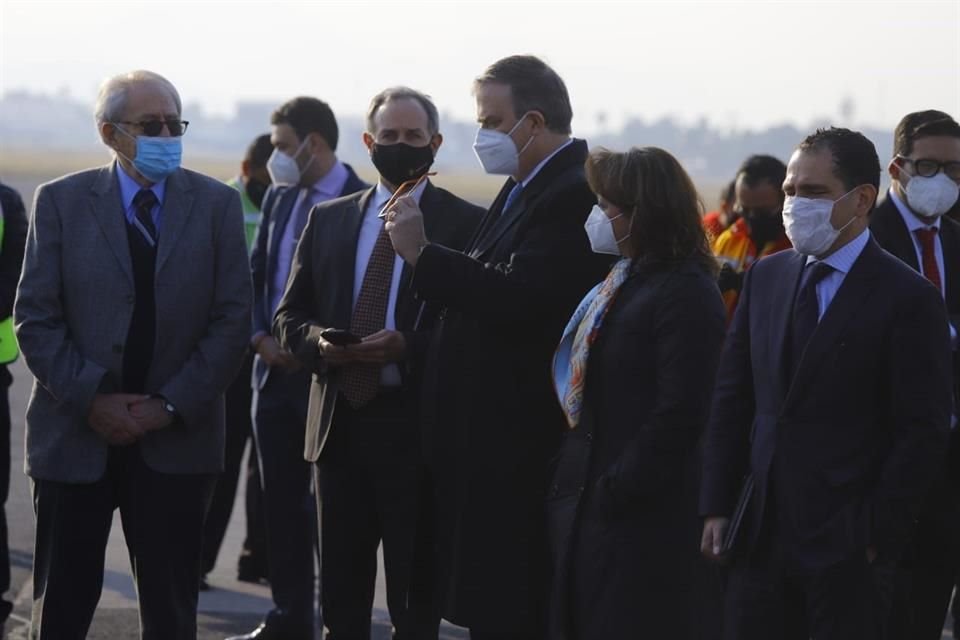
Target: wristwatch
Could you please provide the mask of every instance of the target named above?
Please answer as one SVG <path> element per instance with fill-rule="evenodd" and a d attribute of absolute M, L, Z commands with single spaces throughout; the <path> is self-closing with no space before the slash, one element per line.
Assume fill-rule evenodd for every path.
<path fill-rule="evenodd" d="M 154 397 L 160 400 L 162 409 L 167 413 L 173 422 L 179 421 L 180 416 L 175 407 L 171 402 L 164 397 L 160 395 L 155 395 Z"/>

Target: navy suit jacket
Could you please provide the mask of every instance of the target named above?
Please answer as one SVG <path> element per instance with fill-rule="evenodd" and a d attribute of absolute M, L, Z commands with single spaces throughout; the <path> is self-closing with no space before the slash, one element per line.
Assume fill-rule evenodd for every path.
<path fill-rule="evenodd" d="M 748 273 L 722 356 L 705 443 L 700 512 L 705 516 L 730 516 L 742 478 L 751 472 L 757 484 L 741 531 L 747 555 L 769 528 L 761 529 L 764 511 L 774 499 L 782 533 L 789 535 L 788 554 L 804 570 L 821 570 L 872 545 L 884 553 L 898 553 L 911 528 L 924 497 L 943 460 L 951 406 L 949 340 L 943 299 L 929 282 L 870 240 L 852 267 L 811 338 L 791 381 L 783 353 L 789 341 L 792 308 L 805 257 L 791 249 L 761 260 Z"/>
<path fill-rule="evenodd" d="M 264 198 L 260 224 L 250 258 L 254 291 L 252 328 L 254 335 L 261 332 L 270 334 L 273 320 L 270 310 L 270 288 L 276 274 L 279 245 L 297 199 L 300 187 L 296 185 L 270 187 Z M 369 188 L 371 186 L 360 179 L 350 165 L 344 164 L 349 175 L 338 197 L 346 196 Z M 255 389 L 262 389 L 269 375 L 269 367 L 256 355 L 254 364 L 252 384 Z"/>

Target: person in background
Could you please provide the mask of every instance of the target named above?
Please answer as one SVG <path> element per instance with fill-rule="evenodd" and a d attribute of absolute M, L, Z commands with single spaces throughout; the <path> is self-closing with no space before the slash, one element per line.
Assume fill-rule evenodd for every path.
<path fill-rule="evenodd" d="M 721 558 L 738 502 L 745 509 L 735 525 L 724 613 L 725 640 L 876 640 L 885 636 L 895 568 L 944 455 L 952 405 L 947 320 L 940 292 L 921 276 L 878 246 L 867 227 L 881 176 L 875 146 L 861 133 L 834 127 L 809 135 L 791 156 L 784 185 L 783 223 L 794 247 L 755 263 L 747 275 L 721 360 L 705 442 L 700 510 L 705 519 L 700 549 L 711 559 Z"/>
<path fill-rule="evenodd" d="M 567 422 L 546 506 L 553 574 L 549 636 L 552 640 L 608 640 L 614 638 L 694 638 L 700 603 L 691 597 L 702 562 L 696 551 L 698 538 L 697 493 L 699 474 L 698 443 L 708 415 L 710 398 L 726 327 L 725 310 L 715 283 L 717 266 L 701 223 L 700 204 L 694 184 L 676 159 L 663 149 L 648 147 L 617 153 L 601 148 L 591 151 L 586 164 L 587 179 L 598 200 L 585 225 L 594 252 L 620 257 L 604 281 L 587 294 L 568 323 L 553 362 L 554 386 Z"/>
<path fill-rule="evenodd" d="M 790 242 L 784 232 L 781 212 L 784 198 L 781 188 L 787 168 L 778 158 L 766 155 L 754 155 L 745 160 L 737 172 L 735 180 L 735 197 L 734 212 L 738 219 L 714 241 L 713 248 L 714 253 L 721 263 L 721 271 L 718 282 L 730 319 L 736 306 L 744 275 L 758 259 L 791 247 Z"/>
<path fill-rule="evenodd" d="M 563 415 L 554 399 L 548 366 L 563 326 L 583 295 L 607 274 L 612 257 L 593 254 L 582 227 L 595 201 L 584 176 L 587 142 L 571 137 L 572 108 L 564 82 L 552 68 L 533 56 L 511 56 L 495 62 L 474 83 L 479 131 L 473 148 L 487 173 L 509 176 L 464 253 L 432 233 L 414 199 L 401 197 L 389 212 L 387 228 L 395 249 L 412 271 L 411 287 L 419 299 L 445 308 L 429 348 L 424 374 L 424 444 L 436 498 L 439 593 L 442 617 L 470 629 L 472 640 L 541 639 L 545 634 L 548 564 L 543 508 L 549 463 L 565 430 Z"/>
<path fill-rule="evenodd" d="M 270 329 L 288 280 L 294 253 L 313 206 L 351 194 L 367 187 L 350 166 L 340 161 L 336 154 L 340 130 L 330 105 L 316 98 L 302 96 L 291 99 L 276 109 L 271 117 L 271 139 L 274 149 L 266 166 L 273 184 L 264 197 L 262 218 L 250 260 L 254 287 L 252 346 L 256 353 L 252 373 L 254 433 L 259 459 L 267 537 L 267 564 L 274 607 L 257 629 L 234 640 L 313 639 L 315 625 L 315 601 L 316 509 L 311 487 L 311 466 L 302 458 L 311 373 L 290 351 L 278 345 Z"/>
<path fill-rule="evenodd" d="M 728 228 L 736 221 L 739 217 L 735 210 L 735 192 L 736 180 L 732 180 L 722 190 L 720 195 L 718 208 L 703 215 L 703 225 L 707 233 L 708 240 L 712 243 Z"/>
<path fill-rule="evenodd" d="M 0 595 L 10 588 L 10 567 L 7 524 L 5 506 L 9 493 L 11 455 L 10 444 L 11 419 L 9 401 L 9 388 L 13 380 L 7 366 L 18 357 L 18 348 L 14 334 L 12 317 L 14 302 L 22 265 L 28 225 L 24 204 L 18 192 L 0 182 Z M 11 612 L 13 604 L 10 600 L 0 600 L 0 629 Z"/>
<path fill-rule="evenodd" d="M 75 173 L 40 186 L 36 192 L 14 313 L 17 336 L 24 359 L 35 379 L 26 414 L 26 472 L 31 479 L 36 522 L 31 639 L 85 638 L 102 590 L 106 549 L 115 511 L 118 507 L 138 596 L 141 637 L 145 640 L 196 639 L 203 524 L 217 475 L 223 470 L 225 442 L 223 393 L 237 373 L 249 335 L 251 289 L 239 196 L 223 183 L 181 167 L 182 139 L 188 124 L 182 119 L 180 95 L 170 81 L 150 71 L 135 71 L 110 78 L 99 91 L 94 114 L 100 137 L 116 156 L 109 165 Z"/>
<path fill-rule="evenodd" d="M 267 565 L 265 533 L 257 451 L 252 432 L 251 406 L 252 400 L 251 378 L 253 355 L 248 349 L 240 370 L 225 394 L 226 412 L 226 455 L 224 472 L 219 476 L 204 527 L 201 574 L 201 590 L 209 589 L 206 575 L 213 570 L 233 509 L 243 456 L 249 440 L 250 446 L 246 475 L 245 496 L 246 534 L 236 568 L 238 581 L 257 583 L 267 578 Z M 260 220 L 260 206 L 271 181 L 265 165 L 273 150 L 268 133 L 257 137 L 248 147 L 241 165 L 241 173 L 226 183 L 239 192 L 243 211 L 248 251 L 252 250 L 253 243 Z"/>
<path fill-rule="evenodd" d="M 954 422 L 960 406 L 960 360 L 957 335 L 960 325 L 960 224 L 944 215 L 960 201 L 960 124 L 943 111 L 929 110 L 907 114 L 897 126 L 894 135 L 894 156 L 888 163 L 891 185 L 886 197 L 871 215 L 870 229 L 879 245 L 930 281 L 940 292 L 947 307 L 952 343 L 954 398 Z M 891 640 L 939 640 L 956 578 L 960 569 L 960 435 L 955 426 L 951 431 L 945 465 L 920 515 L 913 541 L 902 562 L 891 625 Z"/>

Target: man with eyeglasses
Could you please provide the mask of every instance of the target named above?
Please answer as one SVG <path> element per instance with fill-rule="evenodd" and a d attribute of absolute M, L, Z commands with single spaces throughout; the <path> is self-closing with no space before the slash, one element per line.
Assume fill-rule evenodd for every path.
<path fill-rule="evenodd" d="M 738 170 L 735 178 L 733 210 L 737 218 L 733 224 L 718 236 L 713 245 L 713 250 L 722 266 L 718 282 L 730 320 L 736 306 L 745 273 L 758 259 L 792 247 L 784 232 L 781 213 L 784 197 L 781 187 L 786 174 L 786 166 L 777 158 L 767 155 L 753 155 L 746 159 Z"/>
<path fill-rule="evenodd" d="M 927 278 L 941 292 L 948 310 L 952 347 L 955 400 L 953 424 L 945 466 L 919 518 L 912 546 L 903 560 L 893 618 L 892 639 L 915 640 L 939 639 L 957 574 L 960 569 L 960 436 L 956 428 L 956 417 L 960 403 L 960 369 L 957 333 L 960 328 L 960 224 L 944 215 L 957 205 L 960 192 L 960 124 L 943 111 L 929 110 L 907 114 L 898 124 L 894 137 L 894 156 L 887 167 L 892 181 L 885 200 L 877 206 L 870 223 L 871 231 L 881 246 Z"/>
<path fill-rule="evenodd" d="M 115 509 L 119 508 L 140 605 L 141 637 L 146 640 L 195 639 L 203 521 L 217 475 L 224 463 L 223 391 L 237 372 L 249 337 L 251 288 L 240 203 L 237 192 L 221 182 L 180 167 L 181 137 L 186 130 L 177 89 L 161 75 L 137 70 L 107 79 L 96 100 L 95 117 L 101 139 L 116 156 L 110 164 L 60 178 L 37 189 L 14 316 L 22 354 L 36 379 L 26 415 L 26 471 L 31 479 L 36 521 L 31 639 L 85 638 L 102 589 L 105 551 Z"/>

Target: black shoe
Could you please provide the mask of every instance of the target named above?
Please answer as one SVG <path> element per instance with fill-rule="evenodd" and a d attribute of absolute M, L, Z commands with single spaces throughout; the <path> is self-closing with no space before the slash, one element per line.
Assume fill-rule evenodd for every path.
<path fill-rule="evenodd" d="M 284 610 L 274 609 L 267 616 L 264 622 L 249 634 L 229 637 L 225 640 L 313 640 L 314 634 L 308 629 L 304 629 L 302 624 L 295 629 L 291 629 L 290 619 Z"/>

